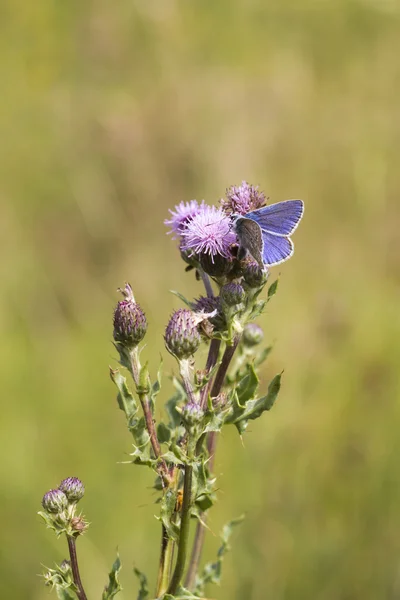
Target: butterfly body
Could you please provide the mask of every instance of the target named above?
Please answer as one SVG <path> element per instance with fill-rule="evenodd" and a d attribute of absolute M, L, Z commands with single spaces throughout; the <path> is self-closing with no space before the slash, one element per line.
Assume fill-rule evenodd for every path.
<path fill-rule="evenodd" d="M 297 227 L 303 215 L 304 205 L 301 200 L 288 200 L 282 202 L 266 206 L 242 215 L 233 215 L 233 228 L 240 242 L 240 250 L 247 252 L 262 266 L 271 266 L 279 264 L 290 258 L 294 251 L 294 246 L 290 236 Z"/>

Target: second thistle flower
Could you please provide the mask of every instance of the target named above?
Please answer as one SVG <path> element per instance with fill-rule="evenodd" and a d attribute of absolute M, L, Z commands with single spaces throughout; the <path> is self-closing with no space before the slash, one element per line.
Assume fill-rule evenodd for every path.
<path fill-rule="evenodd" d="M 195 353 L 199 347 L 201 342 L 201 337 L 198 328 L 199 321 L 195 314 L 190 309 L 178 309 L 172 316 L 167 326 L 165 333 L 165 343 L 168 351 L 179 359 L 187 359 Z"/>

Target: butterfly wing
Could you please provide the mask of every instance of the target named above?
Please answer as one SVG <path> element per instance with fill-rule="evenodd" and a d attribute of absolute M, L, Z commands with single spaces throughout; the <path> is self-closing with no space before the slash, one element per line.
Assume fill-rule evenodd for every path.
<path fill-rule="evenodd" d="M 244 248 L 262 267 L 263 263 L 263 238 L 261 228 L 255 221 L 245 217 L 241 217 L 236 219 L 234 226 L 241 248 Z"/>
<path fill-rule="evenodd" d="M 275 235 L 265 231 L 262 231 L 263 245 L 263 252 L 262 256 L 264 264 L 270 266 L 279 264 L 287 260 L 293 255 L 294 247 L 292 240 L 290 238 L 279 235 Z"/>
<path fill-rule="evenodd" d="M 246 214 L 246 218 L 252 219 L 260 226 L 262 230 L 277 236 L 286 236 L 291 235 L 298 225 L 303 215 L 304 209 L 304 204 L 302 200 L 289 200 L 269 205 Z"/>

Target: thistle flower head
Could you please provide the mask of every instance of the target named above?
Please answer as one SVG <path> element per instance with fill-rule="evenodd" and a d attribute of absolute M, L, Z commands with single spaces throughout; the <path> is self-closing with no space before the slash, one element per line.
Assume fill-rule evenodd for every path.
<path fill-rule="evenodd" d="M 193 402 L 189 402 L 182 407 L 181 415 L 183 420 L 187 426 L 191 427 L 199 423 L 202 419 L 204 415 L 203 411 L 199 405 Z"/>
<path fill-rule="evenodd" d="M 201 320 L 190 309 L 179 309 L 171 317 L 165 332 L 165 343 L 168 351 L 179 359 L 183 359 L 188 358 L 194 354 L 200 345 L 201 337 L 198 329 L 198 325 Z"/>
<path fill-rule="evenodd" d="M 214 326 L 216 330 L 220 331 L 224 329 L 226 324 L 225 322 L 225 318 L 221 310 L 220 296 L 214 296 L 210 297 L 206 296 L 201 296 L 193 302 L 191 306 L 195 312 L 200 313 L 212 313 L 217 312 L 212 316 L 208 317 L 209 322 Z"/>
<path fill-rule="evenodd" d="M 244 180 L 240 186 L 232 186 L 226 190 L 226 199 L 221 199 L 221 205 L 224 212 L 228 215 L 235 213 L 243 215 L 253 210 L 260 208 L 265 204 L 266 200 L 264 193 L 258 190 L 258 186 L 252 186 L 245 181 Z"/>
<path fill-rule="evenodd" d="M 237 240 L 235 233 L 231 229 L 231 222 L 222 209 L 216 207 L 203 204 L 199 208 L 198 212 L 188 221 L 182 235 L 182 242 L 181 249 L 190 251 L 194 254 L 200 255 L 205 254 L 210 255 L 212 262 L 217 255 L 228 258 L 231 256 L 230 252 L 230 248 Z"/>
<path fill-rule="evenodd" d="M 75 477 L 68 477 L 61 482 L 58 489 L 62 491 L 66 495 L 69 502 L 72 503 L 76 503 L 83 497 L 85 490 L 83 483 L 79 479 Z"/>
<path fill-rule="evenodd" d="M 200 206 L 196 200 L 192 200 L 188 202 L 181 201 L 178 205 L 176 205 L 174 210 L 169 209 L 172 218 L 164 220 L 165 225 L 170 226 L 170 233 L 172 233 L 174 238 L 180 237 L 182 234 L 187 224 L 197 213 L 203 205 L 204 200 Z"/>
<path fill-rule="evenodd" d="M 64 492 L 59 489 L 52 489 L 46 493 L 43 497 L 42 502 L 42 506 L 44 510 L 48 513 L 58 514 L 65 510 L 68 506 L 68 499 Z"/>
<path fill-rule="evenodd" d="M 130 348 L 135 347 L 143 338 L 147 330 L 147 321 L 144 313 L 139 305 L 135 301 L 131 286 L 127 283 L 125 288 L 120 290 L 124 296 L 124 300 L 118 302 L 114 312 L 114 330 L 113 334 L 114 340 Z"/>
<path fill-rule="evenodd" d="M 244 345 L 248 347 L 252 347 L 259 344 L 263 341 L 264 334 L 262 329 L 257 324 L 253 323 L 249 323 L 244 326 L 242 341 Z"/>
<path fill-rule="evenodd" d="M 247 263 L 243 271 L 244 280 L 250 288 L 259 288 L 265 284 L 269 276 L 269 272 L 267 268 L 262 268 L 256 261 L 252 261 Z"/>

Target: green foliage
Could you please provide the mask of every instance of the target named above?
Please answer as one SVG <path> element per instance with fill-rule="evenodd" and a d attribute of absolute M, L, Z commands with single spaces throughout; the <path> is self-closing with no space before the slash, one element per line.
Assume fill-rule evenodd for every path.
<path fill-rule="evenodd" d="M 145 574 L 141 571 L 135 567 L 134 570 L 133 568 L 135 574 L 139 580 L 139 586 L 140 584 L 137 600 L 147 600 L 149 597 L 149 590 L 147 578 Z"/>
<path fill-rule="evenodd" d="M 222 543 L 217 554 L 217 560 L 206 564 L 201 574 L 196 579 L 195 593 L 196 593 L 202 597 L 205 592 L 205 586 L 210 583 L 219 585 L 221 583 L 222 565 L 226 553 L 230 550 L 229 541 L 234 527 L 241 523 L 244 519 L 244 514 L 242 516 L 236 519 L 232 520 L 223 527 L 221 538 Z"/>
<path fill-rule="evenodd" d="M 77 590 L 72 578 L 72 573 L 70 565 L 65 561 L 60 565 L 56 565 L 55 569 L 46 568 L 47 569 L 44 575 L 46 586 L 48 586 L 55 590 L 59 600 L 76 600 L 77 598 L 76 592 Z"/>
<path fill-rule="evenodd" d="M 241 435 L 247 427 L 249 420 L 253 420 L 259 418 L 264 411 L 269 411 L 275 402 L 280 389 L 281 374 L 277 374 L 273 379 L 269 385 L 267 394 L 260 398 L 252 398 L 247 387 L 240 397 L 236 389 L 233 394 L 232 403 L 232 408 L 230 413 L 225 420 L 225 424 L 234 424 Z"/>
<path fill-rule="evenodd" d="M 118 391 L 117 400 L 119 407 L 126 415 L 128 428 L 134 438 L 135 444 L 135 451 L 129 455 L 133 457 L 131 462 L 137 464 L 151 467 L 155 467 L 157 461 L 152 457 L 151 450 L 150 438 L 145 426 L 145 421 L 142 416 L 138 416 L 139 412 L 138 405 L 128 388 L 125 377 L 117 370 L 110 369 L 111 378 L 117 387 Z"/>
<path fill-rule="evenodd" d="M 117 557 L 112 566 L 111 570 L 109 574 L 109 581 L 103 592 L 102 596 L 102 600 L 109 600 L 116 596 L 118 592 L 122 590 L 119 580 L 119 576 L 121 569 L 121 562 L 118 554 Z"/>

